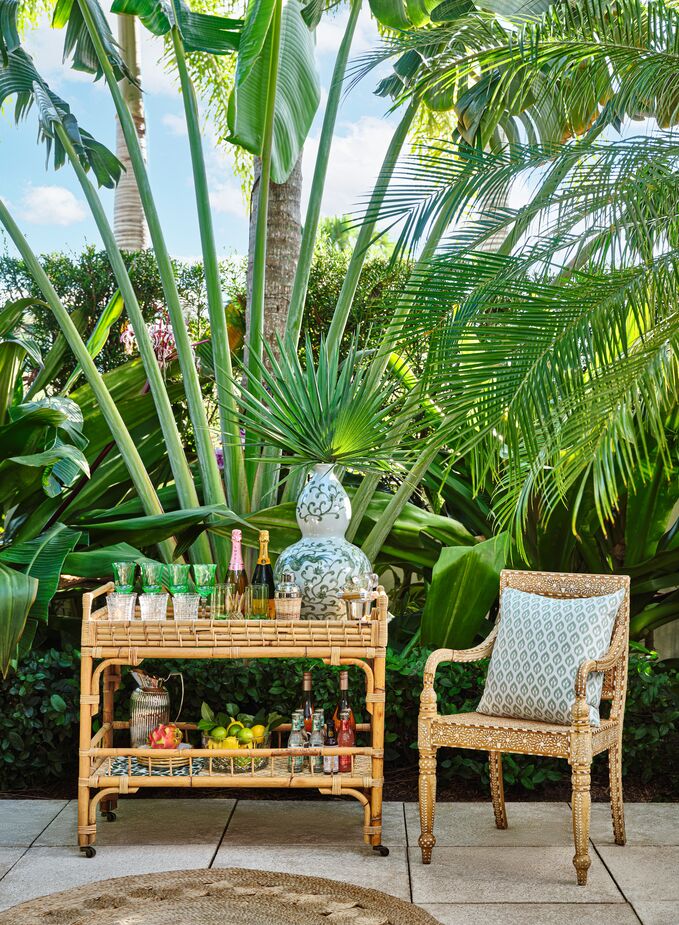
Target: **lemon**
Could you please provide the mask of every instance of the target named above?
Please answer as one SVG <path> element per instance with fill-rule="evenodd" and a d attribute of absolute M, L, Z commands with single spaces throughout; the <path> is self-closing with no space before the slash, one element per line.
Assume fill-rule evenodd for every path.
<path fill-rule="evenodd" d="M 240 730 L 244 728 L 242 723 L 237 721 L 233 721 L 229 726 L 226 732 L 226 736 L 237 736 Z"/>
<path fill-rule="evenodd" d="M 210 731 L 210 736 L 214 741 L 220 742 L 227 737 L 227 730 L 222 726 L 217 726 Z"/>
<path fill-rule="evenodd" d="M 208 741 L 207 745 L 208 749 L 218 749 L 221 747 L 221 743 L 217 742 L 211 738 Z"/>
<path fill-rule="evenodd" d="M 251 745 L 255 737 L 252 729 L 247 728 L 243 727 L 237 734 L 239 744 L 244 746 Z"/>
<path fill-rule="evenodd" d="M 257 744 L 261 744 L 264 740 L 266 732 L 265 726 L 259 724 L 252 727 L 251 730 L 254 736 L 254 740 Z"/>
<path fill-rule="evenodd" d="M 235 749 L 239 747 L 239 742 L 236 736 L 229 736 L 224 740 L 223 745 L 224 748 Z"/>

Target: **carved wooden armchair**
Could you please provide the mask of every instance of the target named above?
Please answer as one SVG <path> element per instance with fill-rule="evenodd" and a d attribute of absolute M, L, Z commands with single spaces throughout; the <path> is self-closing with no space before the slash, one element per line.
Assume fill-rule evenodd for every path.
<path fill-rule="evenodd" d="M 602 659 L 584 661 L 577 672 L 572 720 L 569 726 L 536 721 L 490 716 L 476 712 L 448 715 L 437 714 L 434 680 L 437 667 L 443 662 L 472 662 L 491 655 L 500 620 L 483 643 L 469 650 L 440 649 L 431 654 L 426 663 L 419 715 L 418 738 L 420 761 L 419 790 L 421 833 L 419 840 L 424 864 L 429 863 L 436 840 L 433 834 L 436 788 L 436 754 L 440 747 L 470 748 L 489 752 L 491 794 L 496 824 L 499 829 L 507 829 L 501 758 L 503 752 L 559 757 L 567 760 L 572 768 L 572 805 L 575 848 L 574 862 L 578 884 L 585 885 L 591 861 L 588 850 L 590 815 L 590 768 L 593 755 L 608 750 L 612 817 L 615 843 L 625 845 L 625 835 L 621 767 L 621 744 L 627 677 L 629 622 L 629 577 L 617 575 L 592 575 L 504 570 L 501 574 L 500 594 L 509 587 L 553 598 L 591 597 L 608 594 L 624 589 L 625 595 L 616 616 L 609 650 Z M 604 672 L 602 699 L 611 700 L 610 716 L 597 726 L 590 725 L 589 707 L 585 699 L 588 675 L 595 670 Z"/>

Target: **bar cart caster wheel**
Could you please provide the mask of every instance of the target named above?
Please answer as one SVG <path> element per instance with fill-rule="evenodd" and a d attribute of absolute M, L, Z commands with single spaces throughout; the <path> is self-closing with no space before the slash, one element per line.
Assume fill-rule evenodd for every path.
<path fill-rule="evenodd" d="M 117 816 L 115 812 L 111 811 L 106 811 L 103 815 L 108 822 L 115 822 L 117 818 Z"/>
<path fill-rule="evenodd" d="M 379 853 L 380 857 L 387 857 L 389 854 L 389 848 L 383 845 L 376 845 L 372 847 L 374 851 Z"/>
<path fill-rule="evenodd" d="M 87 846 L 80 849 L 84 854 L 84 856 L 90 859 L 96 856 L 96 849 L 92 846 Z"/>

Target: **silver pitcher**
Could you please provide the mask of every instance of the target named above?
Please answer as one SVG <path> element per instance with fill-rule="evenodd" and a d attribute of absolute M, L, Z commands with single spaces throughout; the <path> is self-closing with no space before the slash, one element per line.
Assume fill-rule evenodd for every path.
<path fill-rule="evenodd" d="M 184 693 L 183 675 L 179 672 L 172 672 L 165 678 L 158 678 L 150 675 L 136 668 L 131 673 L 138 686 L 133 692 L 130 699 L 130 731 L 131 747 L 136 748 L 143 748 L 147 746 L 150 732 L 160 724 L 166 724 L 170 722 L 170 695 L 164 683 L 174 675 L 179 675 L 182 691 L 180 706 L 177 715 L 178 720 L 183 705 Z"/>

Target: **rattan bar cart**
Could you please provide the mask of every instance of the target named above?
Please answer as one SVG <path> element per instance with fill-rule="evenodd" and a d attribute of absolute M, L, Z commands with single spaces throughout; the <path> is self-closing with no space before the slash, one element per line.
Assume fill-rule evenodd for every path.
<path fill-rule="evenodd" d="M 114 589 L 111 582 L 83 595 L 78 796 L 78 846 L 87 857 L 94 857 L 98 810 L 113 822 L 118 796 L 151 787 L 314 788 L 324 794 L 353 796 L 364 807 L 363 840 L 384 856 L 389 850 L 381 844 L 383 781 L 385 689 L 388 599 L 381 586 L 375 594 L 371 618 L 368 622 L 302 620 L 174 621 L 171 605 L 166 622 L 141 621 L 138 611 L 133 621 L 109 621 L 106 606 L 95 609 L 94 603 Z M 129 722 L 114 721 L 114 696 L 121 679 L 121 665 L 136 666 L 147 659 L 211 659 L 312 658 L 334 666 L 344 665 L 361 667 L 365 677 L 365 701 L 369 722 L 356 727 L 370 745 L 347 748 L 303 749 L 304 756 L 351 754 L 351 771 L 329 775 L 312 773 L 307 766 L 300 774 L 288 770 L 288 756 L 301 753 L 281 747 L 287 727 L 283 726 L 278 735 L 278 746 L 249 750 L 244 764 L 244 750 L 226 749 L 156 750 L 147 748 L 113 747 L 114 730 L 129 729 Z M 101 726 L 93 734 L 93 718 L 101 711 Z M 185 730 L 197 729 L 194 723 L 178 723 Z"/>

